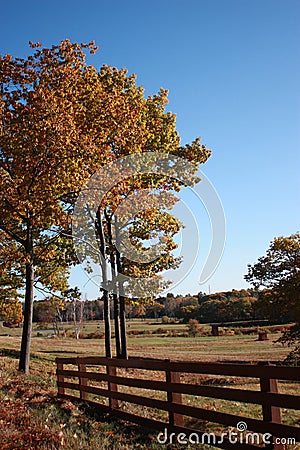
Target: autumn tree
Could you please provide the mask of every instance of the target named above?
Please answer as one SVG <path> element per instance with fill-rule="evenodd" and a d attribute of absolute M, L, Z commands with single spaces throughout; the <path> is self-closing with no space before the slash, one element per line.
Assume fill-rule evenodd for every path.
<path fill-rule="evenodd" d="M 147 309 L 148 317 L 152 317 L 156 319 L 160 316 L 165 308 L 164 305 L 156 301 L 153 302 L 153 303 L 147 306 Z"/>
<path fill-rule="evenodd" d="M 63 299 L 65 302 L 64 308 L 73 322 L 74 330 L 75 335 L 76 339 L 79 339 L 81 330 L 83 325 L 84 313 L 88 302 L 81 300 L 82 295 L 77 285 L 75 288 L 71 288 L 65 291 L 63 295 Z"/>
<path fill-rule="evenodd" d="M 0 235 L 0 317 L 6 322 L 12 322 L 19 323 L 23 321 L 23 317 L 22 304 L 19 300 L 22 298 L 21 291 L 24 285 L 23 280 L 23 275 L 22 266 L 18 261 L 18 257 L 21 257 L 15 244 L 12 245 L 9 238 L 3 232 Z M 17 261 L 12 260 L 11 255 L 13 254 Z"/>
<path fill-rule="evenodd" d="M 200 324 L 199 324 L 198 320 L 194 319 L 190 319 L 187 326 L 188 330 L 188 334 L 190 337 L 194 337 L 194 338 L 200 334 L 201 328 Z"/>
<path fill-rule="evenodd" d="M 0 303 L 0 316 L 4 322 L 12 322 L 19 323 L 23 321 L 22 304 L 18 299 L 10 299 L 6 300 L 2 300 Z"/>
<path fill-rule="evenodd" d="M 107 101 L 111 106 L 111 113 L 107 118 L 106 125 L 110 130 L 107 146 L 112 160 L 105 167 L 110 176 L 96 174 L 84 190 L 75 213 L 73 223 L 80 253 L 84 259 L 87 253 L 94 262 L 98 260 L 97 245 L 103 258 L 100 263 L 102 274 L 102 284 L 104 308 L 106 355 L 111 356 L 109 308 L 109 297 L 108 290 L 112 289 L 117 356 L 126 357 L 125 305 L 126 295 L 136 297 L 142 302 L 156 296 L 167 285 L 159 274 L 164 270 L 177 267 L 179 260 L 173 256 L 172 252 L 176 247 L 172 237 L 180 230 L 180 223 L 160 206 L 155 204 L 155 194 L 165 192 L 178 191 L 185 185 L 191 186 L 199 180 L 196 175 L 200 164 L 205 163 L 211 153 L 197 138 L 192 144 L 182 146 L 176 127 L 176 119 L 175 115 L 165 111 L 167 101 L 167 91 L 162 89 L 156 95 L 145 98 L 143 88 L 136 85 L 135 77 L 127 75 L 126 71 L 105 66 L 99 71 L 103 90 L 108 93 Z M 147 260 L 146 256 L 149 249 L 143 242 L 151 240 L 154 236 L 164 245 L 164 249 L 157 258 Z M 130 235 L 130 245 L 145 256 L 144 260 L 134 261 L 126 248 L 120 251 L 118 244 L 123 243 L 125 234 Z M 146 165 L 144 155 L 157 155 L 157 166 Z M 165 155 L 167 173 L 160 173 L 161 155 Z M 132 209 L 120 208 L 125 200 L 130 200 Z M 182 159 L 190 163 L 189 169 L 185 171 L 181 163 Z M 177 199 L 169 195 L 169 210 Z M 120 275 L 127 277 L 126 294 L 124 290 L 124 284 Z M 96 227 L 97 244 L 92 240 Z M 120 166 L 112 163 L 121 160 L 125 162 Z M 111 186 L 112 179 L 116 179 L 115 185 Z M 127 156 L 133 156 L 128 163 Z M 176 159 L 178 170 L 174 168 Z M 134 208 L 137 203 L 140 209 Z"/>
<path fill-rule="evenodd" d="M 53 323 L 55 319 L 56 311 L 55 307 L 51 302 L 49 298 L 44 298 L 46 299 L 35 302 L 34 308 L 34 312 L 36 319 L 37 317 L 38 322 L 45 324 L 53 324 Z"/>
<path fill-rule="evenodd" d="M 44 300 L 36 301 L 34 304 L 34 317 L 40 322 L 53 325 L 54 333 L 58 336 L 63 335 L 61 336 L 65 336 L 65 333 L 63 319 L 63 312 L 65 309 L 65 305 L 64 298 L 60 297 L 56 295 L 47 296 Z"/>
<path fill-rule="evenodd" d="M 126 285 L 127 295 L 138 297 L 140 302 L 150 300 L 168 285 L 159 274 L 164 270 L 178 267 L 179 259 L 174 257 L 172 252 L 176 247 L 173 237 L 180 229 L 180 223 L 166 211 L 161 210 L 156 204 L 149 201 L 150 194 L 149 187 L 153 190 L 158 191 L 166 189 L 180 189 L 180 180 L 174 175 L 157 175 L 154 169 L 150 175 L 145 168 L 146 174 L 140 173 L 126 179 L 114 185 L 99 205 L 89 194 L 89 189 L 93 196 L 97 189 L 106 191 L 106 181 L 100 177 L 96 180 L 100 188 L 92 181 L 92 185 L 86 188 L 83 198 L 85 203 L 88 196 L 91 202 L 89 206 L 90 219 L 93 224 L 93 217 L 96 217 L 96 227 L 101 255 L 110 262 L 111 281 L 108 280 L 108 270 L 104 260 L 101 264 L 103 281 L 104 285 L 116 287 L 119 291 L 114 290 L 113 297 L 115 306 L 119 300 L 120 309 L 114 307 L 115 331 L 116 338 L 121 335 L 121 343 L 116 339 L 117 356 L 126 357 L 125 315 L 124 296 L 120 291 L 125 288 L 121 277 L 126 277 Z M 200 161 L 204 162 L 209 155 L 209 151 L 196 140 L 193 155 L 199 158 L 199 162 L 192 167 L 189 182 L 195 182 L 195 175 Z M 143 243 L 152 239 L 153 237 L 158 239 L 160 250 L 153 258 L 147 259 L 149 248 Z M 125 199 L 131 199 L 133 206 L 133 212 L 129 207 L 129 212 L 125 209 L 125 215 L 120 212 L 119 206 Z M 139 156 L 135 153 L 132 163 L 143 167 L 145 152 L 141 151 Z M 88 242 L 88 232 L 83 234 L 83 229 L 79 226 L 80 232 L 79 236 L 83 242 Z M 136 260 L 132 259 L 132 247 L 143 258 Z M 127 243 L 121 251 L 118 244 L 126 242 L 126 232 L 130 234 L 130 239 L 127 238 Z M 182 148 L 174 145 L 173 153 L 182 152 Z M 111 355 L 111 350 L 109 344 L 106 348 L 107 355 Z M 137 201 L 139 205 L 138 214 L 134 213 Z M 146 191 L 147 195 L 143 197 L 139 192 Z M 174 197 L 170 196 L 170 202 L 174 204 Z M 115 213 L 118 208 L 118 215 L 118 224 L 116 224 L 117 215 Z M 80 207 L 79 216 L 83 215 Z M 175 162 L 170 159 L 170 165 Z M 118 325 L 118 315 L 121 319 Z M 107 185 L 112 182 L 109 178 Z M 197 149 L 201 155 L 197 155 Z M 105 343 L 109 343 L 108 337 Z M 166 158 L 170 158 L 167 153 Z M 109 310 L 106 305 L 105 310 Z M 95 248 L 94 243 L 91 247 Z"/>
<path fill-rule="evenodd" d="M 22 256 L 18 249 L 17 245 L 12 243 L 8 236 L 5 236 L 5 233 L 0 233 L 0 308 L 4 308 L 4 303 L 10 300 L 21 298 L 20 290 L 24 287 L 24 277 L 23 268 L 19 261 Z"/>
<path fill-rule="evenodd" d="M 280 237 L 274 238 L 267 250 L 266 255 L 259 258 L 257 263 L 248 266 L 248 272 L 244 278 L 256 288 L 261 287 L 265 288 L 259 296 L 258 303 L 270 317 L 288 318 L 296 323 L 289 333 L 286 333 L 283 337 L 283 341 L 290 342 L 298 348 L 295 353 L 300 354 L 300 255 L 300 234 L 296 233 L 287 237 Z"/>
<path fill-rule="evenodd" d="M 26 59 L 14 58 L 10 55 L 0 56 L 0 198 L 1 204 L 0 229 L 22 255 L 20 259 L 25 275 L 25 298 L 24 321 L 19 368 L 27 373 L 29 369 L 30 341 L 32 325 L 33 291 L 36 281 L 54 291 L 62 291 L 67 288 L 66 277 L 73 254 L 68 237 L 70 233 L 70 217 L 74 203 L 82 187 L 88 179 L 102 167 L 125 156 L 146 153 L 172 155 L 190 162 L 192 168 L 183 178 L 158 174 L 140 174 L 126 179 L 110 190 L 102 203 L 98 204 L 91 218 L 94 233 L 95 222 L 101 252 L 110 264 L 110 272 L 117 274 L 124 269 L 139 272 L 141 287 L 144 274 L 141 267 L 128 266 L 125 255 L 118 252 L 112 240 L 116 209 L 127 196 L 134 196 L 142 189 L 178 191 L 184 185 L 191 185 L 197 181 L 196 173 L 200 164 L 204 163 L 211 153 L 197 138 L 193 143 L 182 146 L 176 128 L 175 115 L 165 111 L 167 100 L 167 91 L 162 89 L 155 95 L 145 98 L 144 90 L 136 85 L 135 76 L 128 76 L 126 69 L 119 70 L 105 65 L 98 71 L 92 66 L 86 64 L 85 51 L 96 52 L 95 44 L 73 44 L 66 40 L 50 48 L 40 48 L 40 44 L 30 44 L 36 50 Z M 111 357 L 110 338 L 110 321 L 109 274 L 102 267 L 102 285 L 106 331 L 106 354 Z M 116 316 L 121 318 L 115 325 L 125 340 L 125 297 L 120 283 L 118 293 L 114 297 Z M 161 220 L 160 227 L 169 245 L 169 257 L 165 260 L 171 265 L 172 231 L 166 221 Z M 155 270 L 162 270 L 162 258 L 159 265 L 144 268 L 159 286 L 160 279 L 155 277 Z M 131 225 L 138 247 L 142 230 Z M 153 208 L 148 208 L 148 221 L 153 215 Z M 160 209 L 156 207 L 156 216 L 162 220 Z"/>
<path fill-rule="evenodd" d="M 134 314 L 140 316 L 145 316 L 147 303 L 151 305 L 159 292 L 168 286 L 168 282 L 164 280 L 160 273 L 165 270 L 175 268 L 179 265 L 181 259 L 174 257 L 171 253 L 177 246 L 173 240 L 173 236 L 180 230 L 180 222 L 168 213 L 152 208 L 146 207 L 142 212 L 131 218 L 126 224 L 129 228 L 132 245 L 143 255 L 144 253 L 146 258 L 142 261 L 132 261 L 126 252 L 119 253 L 115 248 L 116 259 L 117 263 L 116 267 L 118 272 L 130 279 L 126 286 L 129 294 L 132 292 L 133 297 L 139 294 L 138 299 L 135 303 L 135 310 Z M 127 348 L 125 328 L 125 299 L 119 294 L 120 310 L 120 357 L 127 357 Z M 147 243 L 153 239 L 157 239 L 159 243 L 163 244 L 159 255 L 154 258 L 147 261 L 148 251 Z"/>
<path fill-rule="evenodd" d="M 18 252 L 25 275 L 25 296 L 24 319 L 19 369 L 27 373 L 29 368 L 30 343 L 32 324 L 34 285 L 37 279 L 54 290 L 66 289 L 66 275 L 70 261 L 70 242 L 66 242 L 65 236 L 70 230 L 70 219 L 69 210 L 77 191 L 103 157 L 98 150 L 95 140 L 100 138 L 100 132 L 94 140 L 90 136 L 94 124 L 85 129 L 92 113 L 85 114 L 87 103 L 97 90 L 96 85 L 98 80 L 95 68 L 89 68 L 85 63 L 84 49 L 88 48 L 92 52 L 96 51 L 93 44 L 85 45 L 72 44 L 68 41 L 64 41 L 57 47 L 38 49 L 39 44 L 31 44 L 37 50 L 26 59 L 17 58 L 7 55 L 0 58 L 0 200 L 1 204 L 0 229 L 11 242 L 11 248 Z M 10 257 L 15 260 L 16 256 L 13 250 Z"/>
<path fill-rule="evenodd" d="M 144 304 L 137 302 L 133 302 L 132 305 L 132 313 L 133 317 L 135 317 L 144 318 L 146 313 L 146 309 Z"/>

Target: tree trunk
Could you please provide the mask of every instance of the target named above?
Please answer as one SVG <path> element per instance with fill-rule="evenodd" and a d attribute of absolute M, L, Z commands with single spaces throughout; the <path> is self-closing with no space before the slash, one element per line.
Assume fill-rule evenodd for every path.
<path fill-rule="evenodd" d="M 121 358 L 128 359 L 127 343 L 126 330 L 126 320 L 125 303 L 125 299 L 123 295 L 120 295 L 120 320 L 121 340 Z M 122 286 L 121 289 L 122 291 Z"/>
<path fill-rule="evenodd" d="M 117 293 L 113 293 L 113 297 L 114 315 L 114 324 L 115 334 L 116 354 L 117 358 L 121 358 L 121 350 L 120 331 L 120 326 L 119 301 Z"/>
<path fill-rule="evenodd" d="M 108 291 L 104 290 L 103 292 L 104 310 L 104 315 L 105 335 L 105 355 L 107 358 L 111 358 L 112 356 L 111 341 L 111 330 L 110 311 L 109 298 Z"/>
<path fill-rule="evenodd" d="M 33 251 L 32 229 L 29 225 L 27 230 L 26 249 L 26 254 L 28 261 L 26 265 L 26 277 L 25 292 L 24 315 L 23 327 L 22 336 L 20 356 L 19 363 L 19 370 L 27 374 L 29 373 L 30 354 L 30 349 L 32 330 L 33 309 L 34 289 L 34 274 Z"/>
<path fill-rule="evenodd" d="M 101 262 L 102 275 L 103 283 L 103 311 L 105 330 L 105 353 L 106 357 L 110 358 L 112 357 L 111 340 L 111 333 L 110 310 L 110 304 L 108 292 L 107 287 L 107 271 L 105 261 Z M 104 237 L 102 221 L 100 206 L 97 211 L 96 217 L 96 221 L 95 225 L 100 241 L 100 251 L 104 259 L 106 255 L 105 249 L 106 251 L 105 237 Z"/>
<path fill-rule="evenodd" d="M 121 353 L 120 358 L 128 359 L 127 343 L 126 330 L 126 321 L 125 300 L 122 282 L 119 281 L 119 301 L 120 307 L 119 314 L 121 342 Z M 116 266 L 119 275 L 121 266 L 119 248 L 120 248 L 119 243 L 119 238 L 120 240 L 119 234 L 118 221 L 115 216 L 115 222 L 116 244 Z"/>
<path fill-rule="evenodd" d="M 117 358 L 121 358 L 121 353 L 120 330 L 120 317 L 119 302 L 119 298 L 117 292 L 118 287 L 116 280 L 116 268 L 115 253 L 113 244 L 112 235 L 111 219 L 106 213 L 105 216 L 107 223 L 108 240 L 110 256 L 111 273 L 112 277 L 113 291 L 114 289 L 113 296 L 114 326 L 115 332 L 116 354 Z"/>
<path fill-rule="evenodd" d="M 59 308 L 60 307 L 56 306 L 57 316 L 60 323 L 61 328 L 62 332 L 62 336 L 65 337 L 66 337 L 66 333 L 64 325 L 62 313 Z M 57 326 L 58 330 L 58 336 L 59 334 L 59 326 Z"/>

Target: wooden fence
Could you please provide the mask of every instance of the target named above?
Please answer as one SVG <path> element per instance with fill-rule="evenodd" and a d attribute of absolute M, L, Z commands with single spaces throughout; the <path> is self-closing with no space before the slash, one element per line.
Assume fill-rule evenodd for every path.
<path fill-rule="evenodd" d="M 166 436 L 167 442 L 176 442 L 175 436 L 183 441 L 185 435 L 190 442 L 209 442 L 218 448 L 254 450 L 258 448 L 256 437 L 268 434 L 271 443 L 263 443 L 263 448 L 283 450 L 286 443 L 300 442 L 300 427 L 281 423 L 281 408 L 287 409 L 300 410 L 300 396 L 278 393 L 277 380 L 284 380 L 293 383 L 300 380 L 300 368 L 266 365 L 184 362 L 138 358 L 132 358 L 128 360 L 100 357 L 76 357 L 74 358 L 56 358 L 58 396 L 65 399 L 85 401 L 101 412 L 106 413 L 123 420 L 138 424 L 144 427 L 161 432 L 161 439 Z M 193 406 L 194 400 L 201 397 L 261 405 L 262 419 L 239 415 L 238 404 L 236 414 L 232 414 Z M 200 384 L 183 381 L 182 378 L 195 377 L 195 374 L 258 379 L 260 390 L 241 389 Z M 238 423 L 246 424 L 247 432 L 243 434 L 243 443 L 239 440 L 237 444 L 226 435 L 222 442 L 221 437 L 209 435 L 186 424 L 188 418 L 201 423 L 205 421 L 236 428 Z M 166 412 L 168 419 L 156 420 L 128 412 L 130 408 L 128 403 Z M 160 374 L 160 380 L 151 379 L 151 371 Z M 152 398 L 155 391 L 159 391 L 165 399 Z M 99 397 L 108 399 L 108 404 L 100 404 Z M 129 388 L 135 393 L 128 393 Z M 246 435 L 253 432 L 253 437 Z M 66 382 L 66 378 L 72 379 Z M 124 392 L 125 386 L 128 392 Z"/>

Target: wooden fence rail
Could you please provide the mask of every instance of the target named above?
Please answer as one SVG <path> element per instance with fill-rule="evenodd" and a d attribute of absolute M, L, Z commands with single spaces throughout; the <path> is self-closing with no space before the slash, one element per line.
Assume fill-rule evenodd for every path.
<path fill-rule="evenodd" d="M 101 357 L 76 357 L 74 358 L 56 358 L 58 396 L 65 399 L 86 401 L 101 412 L 109 413 L 118 418 L 138 424 L 144 427 L 162 432 L 161 436 L 175 443 L 174 436 L 189 437 L 204 443 L 212 443 L 216 448 L 253 450 L 259 448 L 257 440 L 264 435 L 269 436 L 262 448 L 283 450 L 286 443 L 300 442 L 300 427 L 281 423 L 281 408 L 287 409 L 300 410 L 300 396 L 278 393 L 277 379 L 294 383 L 300 380 L 300 368 L 283 366 L 216 363 L 181 362 L 140 358 L 131 358 L 127 360 Z M 262 419 L 227 413 L 194 406 L 184 398 L 188 395 L 194 398 L 202 397 L 261 405 Z M 192 374 L 257 378 L 261 390 L 240 389 L 185 382 L 181 380 L 183 373 L 185 377 Z M 187 418 L 191 418 L 223 425 L 236 429 L 238 422 L 248 429 L 243 433 L 237 434 L 239 440 L 237 445 L 228 434 L 222 437 L 200 431 L 185 424 Z M 166 421 L 150 419 L 124 410 L 124 402 L 162 411 L 168 414 Z M 92 396 L 108 398 L 108 404 L 103 404 L 90 397 Z M 150 370 L 160 374 L 160 380 L 152 380 Z M 131 388 L 132 393 L 119 391 L 121 387 Z M 135 376 L 128 376 L 126 371 L 136 369 Z M 150 373 L 147 378 L 141 378 L 141 370 Z M 156 390 L 164 399 L 152 398 Z"/>

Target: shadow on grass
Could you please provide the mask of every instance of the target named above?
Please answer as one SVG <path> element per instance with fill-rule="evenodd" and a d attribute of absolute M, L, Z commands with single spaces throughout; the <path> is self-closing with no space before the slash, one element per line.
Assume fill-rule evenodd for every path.
<path fill-rule="evenodd" d="M 44 350 L 40 350 L 39 353 L 55 354 L 59 354 L 70 353 L 76 355 L 77 355 L 77 353 L 71 350 L 52 350 L 48 351 Z"/>
<path fill-rule="evenodd" d="M 0 350 L 0 356 L 7 357 L 16 358 L 14 359 L 19 359 L 20 355 L 20 351 L 12 349 L 7 349 L 5 348 Z"/>
<path fill-rule="evenodd" d="M 77 403 L 80 410 L 83 411 L 86 417 L 93 421 L 96 421 L 102 424 L 102 427 L 110 429 L 113 434 L 117 436 L 119 435 L 123 436 L 124 444 L 130 444 L 130 448 L 145 448 L 149 449 L 156 448 L 156 446 L 152 447 L 153 441 L 153 433 L 159 433 L 152 430 L 152 431 L 139 425 L 135 424 L 125 421 L 119 420 L 113 417 L 106 413 L 102 413 L 97 409 L 87 403 L 78 401 Z M 175 445 L 173 449 L 177 448 Z M 169 448 L 167 445 L 165 448 Z"/>
<path fill-rule="evenodd" d="M 3 348 L 1 349 L 0 350 L 0 357 L 9 357 L 15 359 L 19 359 L 20 357 L 20 352 L 19 350 Z M 32 360 L 40 360 L 49 361 L 49 359 L 45 357 L 40 356 L 33 353 L 31 353 L 30 358 Z M 52 352 L 46 352 L 49 353 L 54 353 Z"/>
<path fill-rule="evenodd" d="M 255 360 L 251 361 L 247 360 L 235 360 L 225 359 L 219 362 L 226 364 L 233 364 L 252 365 L 269 365 L 267 364 L 276 365 L 281 365 L 283 362 L 279 360 L 275 360 L 269 361 L 268 360 L 264 361 L 259 361 Z"/>

